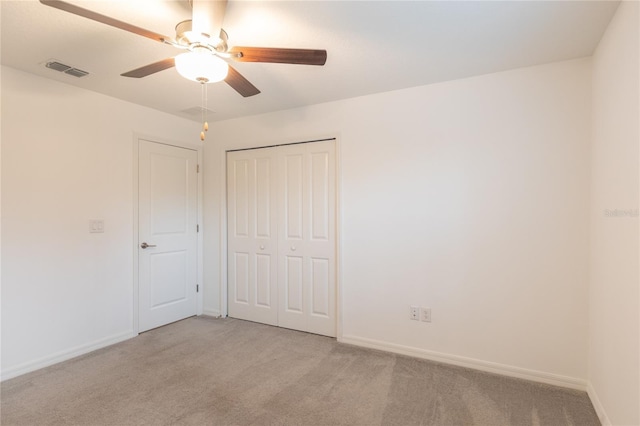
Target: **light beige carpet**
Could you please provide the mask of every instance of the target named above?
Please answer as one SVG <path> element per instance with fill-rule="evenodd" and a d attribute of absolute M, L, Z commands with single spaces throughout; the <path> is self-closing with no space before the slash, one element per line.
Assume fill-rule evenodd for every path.
<path fill-rule="evenodd" d="M 145 333 L 133 339 L 45 369 L 3 382 L 1 388 L 1 421 L 2 425 L 349 425 L 598 425 L 598 420 L 586 393 L 564 389 L 337 343 L 334 339 L 239 320 L 199 317 L 185 320 Z"/>

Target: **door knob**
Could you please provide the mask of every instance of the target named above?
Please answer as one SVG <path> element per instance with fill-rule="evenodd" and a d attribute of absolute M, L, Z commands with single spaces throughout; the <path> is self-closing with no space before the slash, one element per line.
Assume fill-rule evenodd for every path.
<path fill-rule="evenodd" d="M 264 245 L 260 245 L 260 249 L 263 250 L 265 249 L 265 246 Z"/>
<path fill-rule="evenodd" d="M 291 248 L 292 251 L 296 251 L 296 246 L 294 245 L 292 245 Z"/>
<path fill-rule="evenodd" d="M 150 245 L 145 242 L 141 243 L 140 247 L 143 249 L 145 249 L 149 247 L 156 247 L 156 245 Z"/>

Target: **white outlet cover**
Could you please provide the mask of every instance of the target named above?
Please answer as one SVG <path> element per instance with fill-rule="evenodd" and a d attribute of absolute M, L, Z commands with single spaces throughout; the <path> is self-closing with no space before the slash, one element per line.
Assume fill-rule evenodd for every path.
<path fill-rule="evenodd" d="M 419 318 L 420 308 L 417 306 L 410 306 L 409 319 L 414 320 L 419 320 Z"/>
<path fill-rule="evenodd" d="M 89 232 L 92 233 L 104 233 L 104 220 L 90 220 L 89 223 Z"/>
<path fill-rule="evenodd" d="M 420 308 L 420 320 L 424 322 L 431 322 L 431 308 Z"/>

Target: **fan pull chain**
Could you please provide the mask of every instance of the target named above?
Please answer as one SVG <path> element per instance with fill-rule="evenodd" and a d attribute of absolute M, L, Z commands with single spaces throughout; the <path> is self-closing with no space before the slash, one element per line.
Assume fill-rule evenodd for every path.
<path fill-rule="evenodd" d="M 203 129 L 200 134 L 200 140 L 203 141 L 205 140 L 205 134 L 208 130 L 207 114 L 208 106 L 208 91 L 206 85 L 206 81 L 201 81 L 201 106 L 202 104 L 201 113 L 201 117 L 203 124 Z"/>
<path fill-rule="evenodd" d="M 208 87 L 205 87 L 204 92 L 204 97 L 205 101 L 204 103 L 205 107 L 204 114 L 204 121 L 203 128 L 206 133 L 208 130 Z"/>
<path fill-rule="evenodd" d="M 205 127 L 208 127 L 205 120 L 206 98 L 206 94 L 205 96 L 206 90 L 206 82 L 202 81 L 201 84 L 201 119 L 203 123 L 203 129 L 200 134 L 200 140 L 203 141 L 205 140 Z"/>

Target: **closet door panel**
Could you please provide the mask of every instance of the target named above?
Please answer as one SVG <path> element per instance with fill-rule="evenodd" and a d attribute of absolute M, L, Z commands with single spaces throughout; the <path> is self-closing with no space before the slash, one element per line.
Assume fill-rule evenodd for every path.
<path fill-rule="evenodd" d="M 329 171 L 329 153 L 325 152 L 311 154 L 311 233 L 310 238 L 315 241 L 327 241 L 330 239 L 329 234 L 330 213 L 329 208 L 329 199 L 330 195 L 329 186 L 330 182 Z"/>
<path fill-rule="evenodd" d="M 336 228 L 336 195 L 335 142 L 331 141 L 307 144 L 306 149 L 309 180 L 309 226 L 307 260 L 309 281 L 308 288 L 308 310 L 307 331 L 334 337 L 336 336 Z"/>
<path fill-rule="evenodd" d="M 303 297 L 304 292 L 303 283 L 303 258 L 296 256 L 286 256 L 285 261 L 285 265 L 286 271 L 281 282 L 283 284 L 284 296 L 286 302 L 284 311 L 289 314 L 292 313 L 296 315 L 302 314 L 304 310 Z"/>
<path fill-rule="evenodd" d="M 279 299 L 281 303 L 278 320 L 279 326 L 330 336 L 336 336 L 335 221 L 335 150 L 333 141 L 328 141 L 279 147 L 280 187 L 282 191 L 279 195 L 279 204 L 286 213 L 279 217 L 279 260 L 279 277 L 286 277 L 287 285 L 279 288 Z M 290 309 L 293 294 L 300 303 L 300 308 Z M 299 283 L 294 290 L 292 277 L 299 277 Z M 294 257 L 300 260 L 295 262 L 290 261 Z M 292 269 L 295 264 L 295 274 Z"/>
<path fill-rule="evenodd" d="M 275 153 L 267 149 L 233 152 L 227 153 L 227 198 L 228 286 L 228 312 L 231 317 L 269 324 L 277 326 L 277 249 L 276 194 Z"/>
<path fill-rule="evenodd" d="M 303 155 L 298 153 L 284 155 L 284 161 L 283 180 L 282 184 L 284 203 L 284 233 L 288 240 L 301 240 L 303 237 L 303 219 L 304 215 L 303 192 L 305 188 L 303 172 Z"/>
<path fill-rule="evenodd" d="M 275 263 L 270 254 L 256 254 L 255 261 L 255 270 L 256 270 L 254 286 L 256 293 L 255 298 L 256 304 L 264 307 L 271 308 L 274 301 L 272 295 L 272 287 L 277 284 L 272 281 L 272 263 Z"/>
<path fill-rule="evenodd" d="M 311 313 L 312 315 L 328 317 L 330 312 L 330 293 L 329 289 L 330 285 L 330 265 L 328 259 L 311 258 L 311 284 L 312 288 Z"/>

